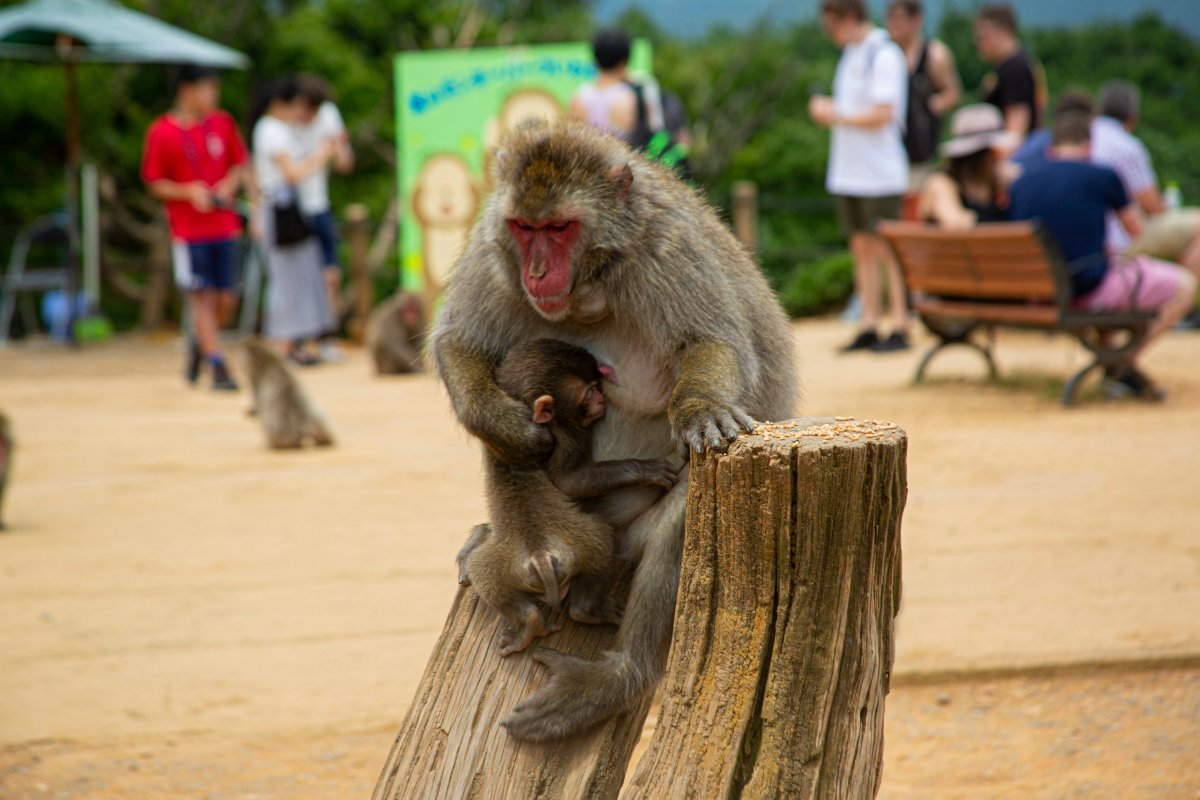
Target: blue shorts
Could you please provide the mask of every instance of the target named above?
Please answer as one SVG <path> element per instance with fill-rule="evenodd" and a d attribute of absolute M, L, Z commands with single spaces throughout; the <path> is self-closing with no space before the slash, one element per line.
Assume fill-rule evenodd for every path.
<path fill-rule="evenodd" d="M 185 291 L 200 291 L 207 290 L 230 291 L 234 289 L 237 281 L 240 247 L 238 239 L 231 239 L 207 242 L 193 243 L 176 240 L 173 244 L 174 270 L 177 284 Z"/>
<path fill-rule="evenodd" d="M 340 268 L 338 253 L 339 243 L 334 215 L 331 209 L 314 215 L 309 220 L 314 233 L 320 244 L 323 260 L 321 267 L 335 269 Z"/>

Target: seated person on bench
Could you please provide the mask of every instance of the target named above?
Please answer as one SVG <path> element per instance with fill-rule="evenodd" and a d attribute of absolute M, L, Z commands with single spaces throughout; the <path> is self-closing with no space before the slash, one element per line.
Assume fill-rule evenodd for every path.
<path fill-rule="evenodd" d="M 929 175 L 920 188 L 917 211 L 919 219 L 934 223 L 946 230 L 970 230 L 976 223 L 1000 221 L 1008 218 L 1007 209 L 1006 184 L 1000 171 L 1001 153 L 1010 148 L 1015 140 L 1012 134 L 1004 130 L 1004 120 L 999 110 L 991 104 L 973 104 L 957 110 L 951 120 L 952 138 L 940 145 L 940 153 L 946 161 L 943 167 Z"/>
<path fill-rule="evenodd" d="M 1086 113 L 1070 112 L 1058 115 L 1053 126 L 1053 143 L 1050 162 L 1025 174 L 1014 183 L 1010 191 L 1012 219 L 1025 220 L 1040 219 L 1057 242 L 1070 271 L 1075 307 L 1089 311 L 1153 310 L 1158 312 L 1135 356 L 1135 361 L 1152 341 L 1170 329 L 1190 310 L 1197 287 L 1196 277 L 1176 265 L 1144 256 L 1111 258 L 1105 247 L 1105 213 L 1116 212 L 1122 224 L 1135 239 L 1141 231 L 1139 218 L 1117 174 L 1110 169 L 1089 163 L 1090 137 L 1090 117 Z M 1120 374 L 1107 375 L 1109 396 L 1133 395 L 1149 399 L 1161 399 L 1164 394 L 1135 369 Z"/>

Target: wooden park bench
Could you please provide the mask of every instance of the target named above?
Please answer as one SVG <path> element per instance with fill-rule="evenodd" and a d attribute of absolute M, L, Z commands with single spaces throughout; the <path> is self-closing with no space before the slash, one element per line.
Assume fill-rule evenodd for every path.
<path fill-rule="evenodd" d="M 685 536 L 672 642 L 655 730 L 631 777 L 625 775 L 650 705 L 650 697 L 584 734 L 546 745 L 515 741 L 499 723 L 545 679 L 545 669 L 526 652 L 501 659 L 496 642 L 500 618 L 471 589 L 461 587 L 376 787 L 373 800 L 652 800 L 726 798 L 749 800 L 871 800 L 880 787 L 885 699 L 892 678 L 894 619 L 900 603 L 900 522 L 906 494 L 906 435 L 893 424 L 845 419 L 812 418 L 765 425 L 733 442 L 727 453 L 691 456 Z M 591 658 L 614 642 L 613 628 L 566 622 L 562 630 L 537 645 Z"/>
<path fill-rule="evenodd" d="M 1096 369 L 1118 372 L 1132 367 L 1131 360 L 1156 314 L 1151 311 L 1090 312 L 1071 305 L 1070 272 L 1056 245 L 1039 225 L 1029 222 L 983 224 L 969 231 L 951 232 L 920 223 L 885 221 L 878 223 L 877 232 L 889 243 L 899 262 L 914 307 L 924 324 L 939 339 L 918 364 L 914 381 L 921 381 L 933 356 L 950 345 L 968 345 L 983 355 L 992 378 L 998 376 L 989 337 L 981 341 L 972 334 L 998 326 L 1062 331 L 1071 334 L 1093 354 L 1090 362 L 1067 381 L 1060 396 L 1064 406 L 1070 406 L 1083 379 Z"/>

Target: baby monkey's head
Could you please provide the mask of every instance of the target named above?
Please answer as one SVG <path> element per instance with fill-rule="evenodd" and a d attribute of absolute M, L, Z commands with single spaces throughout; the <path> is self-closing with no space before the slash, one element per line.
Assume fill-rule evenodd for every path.
<path fill-rule="evenodd" d="M 531 406 L 533 422 L 540 424 L 573 425 L 585 429 L 605 415 L 605 401 L 601 386 L 603 375 L 596 359 L 585 349 L 559 340 L 543 338 L 515 346 L 508 354 L 497 369 L 497 384 L 509 395 Z"/>

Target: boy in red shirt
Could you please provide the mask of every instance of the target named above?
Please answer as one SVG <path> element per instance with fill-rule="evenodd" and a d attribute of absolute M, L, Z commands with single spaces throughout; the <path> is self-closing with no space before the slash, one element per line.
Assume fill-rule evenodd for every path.
<path fill-rule="evenodd" d="M 237 390 L 218 346 L 217 330 L 232 314 L 236 300 L 233 290 L 236 281 L 241 219 L 231 208 L 244 176 L 246 149 L 231 115 L 218 109 L 219 82 L 216 70 L 185 64 L 178 73 L 174 108 L 154 121 L 147 131 L 141 173 L 150 193 L 165 204 L 172 237 L 175 276 L 180 288 L 186 292 L 194 333 L 190 343 L 186 377 L 191 384 L 197 381 L 202 360 L 212 365 L 214 390 Z"/>

